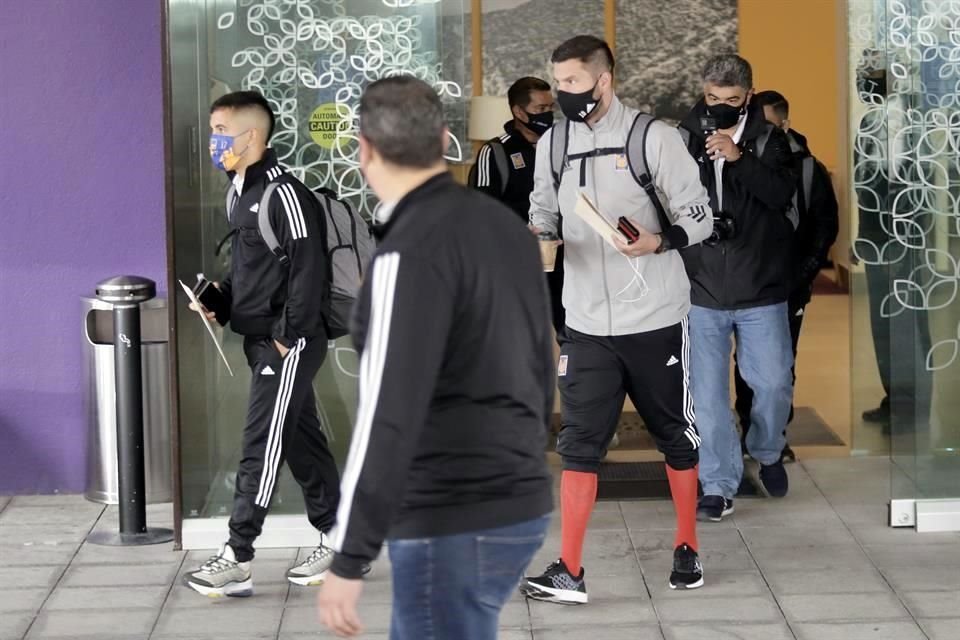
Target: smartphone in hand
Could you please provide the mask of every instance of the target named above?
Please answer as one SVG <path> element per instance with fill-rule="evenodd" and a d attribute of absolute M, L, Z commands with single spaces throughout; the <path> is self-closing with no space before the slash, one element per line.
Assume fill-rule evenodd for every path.
<path fill-rule="evenodd" d="M 220 324 L 225 324 L 225 320 L 229 317 L 229 306 L 227 298 L 217 287 L 214 283 L 205 278 L 204 274 L 198 274 L 198 281 L 193 290 L 197 298 L 204 307 L 215 314 Z"/>

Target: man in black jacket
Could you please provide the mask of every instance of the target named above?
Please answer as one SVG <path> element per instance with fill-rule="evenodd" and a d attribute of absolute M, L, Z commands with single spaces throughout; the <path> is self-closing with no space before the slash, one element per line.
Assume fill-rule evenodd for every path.
<path fill-rule="evenodd" d="M 715 234 L 691 254 L 692 284 L 690 322 L 692 354 L 691 381 L 695 409 L 702 440 L 699 475 L 704 495 L 698 507 L 698 519 L 716 522 L 733 512 L 733 500 L 743 475 L 743 460 L 729 399 L 729 369 L 732 337 L 736 336 L 736 350 L 741 371 L 754 396 L 747 450 L 760 464 L 760 479 L 769 496 L 785 496 L 789 482 L 780 456 L 785 443 L 783 435 L 792 400 L 791 368 L 793 361 L 786 305 L 790 287 L 789 260 L 795 228 L 787 214 L 795 187 L 789 143 L 784 132 L 765 121 L 761 107 L 752 103 L 752 71 L 748 62 L 737 55 L 722 55 L 709 60 L 703 72 L 704 97 L 682 123 L 690 152 L 700 165 L 701 181 L 708 190 L 715 215 Z"/>
<path fill-rule="evenodd" d="M 813 282 L 826 261 L 839 229 L 838 206 L 831 179 L 827 170 L 811 153 L 804 136 L 790 128 L 789 103 L 783 95 L 775 91 L 765 91 L 755 94 L 753 102 L 763 108 L 766 120 L 786 133 L 792 154 L 793 170 L 797 178 L 795 201 L 800 219 L 794 235 L 790 276 L 790 293 L 787 306 L 794 359 L 796 358 L 798 342 L 806 307 L 812 296 Z M 735 370 L 736 396 L 735 406 L 740 420 L 743 443 L 750 428 L 750 415 L 752 410 L 753 392 L 743 379 L 738 366 Z M 789 445 L 784 445 L 783 460 L 794 460 L 795 456 Z M 794 410 L 791 406 L 788 424 L 793 420 Z M 795 366 L 791 374 L 795 383 Z"/>
<path fill-rule="evenodd" d="M 547 291 L 536 241 L 513 212 L 482 194 L 455 184 L 442 159 L 447 135 L 440 99 L 429 85 L 408 75 L 379 80 L 368 87 L 360 102 L 360 162 L 364 176 L 381 201 L 380 244 L 357 304 L 353 334 L 361 360 L 359 412 L 342 485 L 342 500 L 332 537 L 337 553 L 319 601 L 323 621 L 339 635 L 352 636 L 362 632 L 355 608 L 362 589 L 362 567 L 373 560 L 388 538 L 393 580 L 392 639 L 417 640 L 429 637 L 486 640 L 496 639 L 499 614 L 544 538 L 552 506 L 551 477 L 545 461 L 547 426 L 552 411 L 555 380 Z"/>
<path fill-rule="evenodd" d="M 554 120 L 554 98 L 549 84 L 540 78 L 524 77 L 513 83 L 506 96 L 514 119 L 504 124 L 504 134 L 486 142 L 479 150 L 476 163 L 470 172 L 468 184 L 507 205 L 526 223 L 529 217 L 530 195 L 534 187 L 534 171 L 536 156 L 536 146 L 541 137 L 551 128 Z M 557 248 L 555 269 L 546 275 L 551 295 L 553 325 L 558 337 L 564 329 L 565 314 L 562 302 L 563 278 L 563 245 Z"/>
<path fill-rule="evenodd" d="M 304 494 L 308 518 L 320 534 L 320 544 L 306 560 L 289 570 L 286 577 L 294 584 L 309 585 L 321 582 L 334 557 L 325 535 L 334 523 L 339 497 L 339 475 L 318 418 L 312 382 L 326 355 L 327 341 L 323 316 L 327 278 L 327 260 L 324 216 L 314 195 L 278 163 L 275 152 L 267 146 L 273 131 L 274 116 L 266 99 L 257 92 L 237 92 L 223 96 L 212 104 L 210 150 L 214 165 L 227 172 L 232 181 L 227 210 L 232 236 L 230 274 L 219 287 L 230 308 L 228 316 L 215 318 L 244 337 L 244 350 L 252 373 L 249 406 L 229 528 L 230 538 L 208 562 L 185 576 L 186 585 L 207 596 L 247 596 L 252 594 L 250 564 L 284 458 Z M 278 185 L 268 203 L 269 222 L 281 247 L 282 257 L 273 254 L 259 233 L 258 219 L 262 196 L 270 182 Z"/>

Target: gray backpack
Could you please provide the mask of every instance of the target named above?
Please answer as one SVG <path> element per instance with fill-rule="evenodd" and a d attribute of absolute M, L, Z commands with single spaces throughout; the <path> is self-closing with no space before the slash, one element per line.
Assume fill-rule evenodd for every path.
<path fill-rule="evenodd" d="M 347 335 L 353 306 L 358 297 L 365 269 L 372 259 L 377 246 L 368 223 L 347 203 L 337 198 L 336 192 L 321 187 L 313 192 L 325 214 L 328 267 L 327 291 L 323 293 L 328 299 L 324 314 L 328 338 L 333 339 Z M 269 249 L 285 265 L 288 260 L 269 221 L 269 200 L 280 183 L 271 180 L 260 200 L 258 212 L 258 225 L 260 234 Z M 228 208 L 235 192 L 232 185 L 227 195 Z"/>

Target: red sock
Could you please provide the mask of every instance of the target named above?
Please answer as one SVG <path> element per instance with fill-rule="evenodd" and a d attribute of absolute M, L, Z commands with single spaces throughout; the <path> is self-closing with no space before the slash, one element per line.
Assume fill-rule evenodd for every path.
<path fill-rule="evenodd" d="M 577 577 L 580 572 L 583 546 L 586 530 L 597 495 L 598 477 L 596 473 L 569 471 L 563 471 L 561 477 L 561 558 L 571 573 Z"/>
<path fill-rule="evenodd" d="M 696 524 L 698 468 L 683 470 L 677 470 L 667 465 L 666 469 L 677 518 L 677 526 L 675 540 L 675 547 L 685 543 L 689 545 L 695 552 L 698 548 Z"/>

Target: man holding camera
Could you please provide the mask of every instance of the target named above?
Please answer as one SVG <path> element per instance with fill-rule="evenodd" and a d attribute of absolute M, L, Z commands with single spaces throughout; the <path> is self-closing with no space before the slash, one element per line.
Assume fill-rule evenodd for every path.
<path fill-rule="evenodd" d="M 708 191 L 715 216 L 714 234 L 690 256 L 692 275 L 690 324 L 692 351 L 691 380 L 694 403 L 702 440 L 699 474 L 704 494 L 698 505 L 698 520 L 716 522 L 733 512 L 733 500 L 743 475 L 743 457 L 730 405 L 729 374 L 732 337 L 736 336 L 736 350 L 741 374 L 754 393 L 747 450 L 760 464 L 760 480 L 769 496 L 783 497 L 788 491 L 788 479 L 780 456 L 785 443 L 783 434 L 792 401 L 791 369 L 793 358 L 786 305 L 789 292 L 789 263 L 795 225 L 788 213 L 795 187 L 789 143 L 783 131 L 766 122 L 762 108 L 750 102 L 753 94 L 752 70 L 748 62 L 735 54 L 712 57 L 703 70 L 704 97 L 680 125 L 688 142 L 688 150 L 699 164 L 701 180 Z"/>

